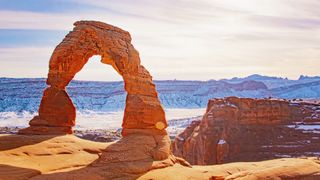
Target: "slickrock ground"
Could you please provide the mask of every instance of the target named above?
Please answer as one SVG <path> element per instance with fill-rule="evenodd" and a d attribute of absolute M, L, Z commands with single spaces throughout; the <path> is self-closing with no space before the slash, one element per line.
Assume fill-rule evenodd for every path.
<path fill-rule="evenodd" d="M 138 134 L 130 135 L 120 140 L 113 143 L 102 143 L 84 140 L 71 135 L 58 136 L 46 135 L 25 136 L 23 135 L 0 135 L 0 179 L 26 179 L 28 178 L 35 179 L 111 179 L 119 178 L 126 179 L 135 179 L 148 171 L 154 169 L 169 166 L 180 161 L 172 156 L 161 161 L 154 161 L 152 152 L 157 146 L 156 142 L 153 136 Z"/>
<path fill-rule="evenodd" d="M 161 161 L 154 161 L 149 153 L 151 149 L 155 147 L 155 142 L 152 136 L 140 135 L 132 135 L 113 143 L 102 143 L 89 141 L 78 138 L 72 135 L 57 136 L 39 135 L 35 136 L 13 135 L 0 135 L 0 180 L 15 180 L 30 179 L 34 180 L 49 179 L 56 179 L 60 180 L 69 179 L 85 180 L 106 179 L 210 179 L 273 179 L 281 178 L 284 179 L 320 179 L 320 161 L 314 158 L 304 159 L 294 159 L 287 158 L 261 162 L 239 163 L 234 163 L 221 165 L 205 166 L 193 166 L 192 168 L 178 164 L 172 164 L 176 160 L 168 159 Z M 169 165 L 169 167 L 162 168 Z"/>
<path fill-rule="evenodd" d="M 85 129 L 81 130 L 74 130 L 73 133 L 76 137 L 80 137 L 79 138 L 97 142 L 112 142 L 121 139 L 121 133 L 119 130 L 103 129 Z M 0 127 L 0 134 L 17 134 L 18 132 L 21 128 L 19 127 Z"/>
<path fill-rule="evenodd" d="M 218 180 L 222 179 L 231 180 L 252 180 L 273 179 L 300 180 L 298 179 L 318 180 L 320 177 L 320 161 L 316 159 L 308 158 L 310 159 L 282 158 L 284 159 L 278 159 L 266 161 L 256 162 L 242 162 L 225 164 L 221 165 L 201 166 L 192 166 L 192 168 L 188 168 L 180 165 L 175 165 L 171 167 L 151 171 L 140 177 L 142 179 L 158 179 L 175 180 L 196 179 L 200 180 L 203 179 Z"/>

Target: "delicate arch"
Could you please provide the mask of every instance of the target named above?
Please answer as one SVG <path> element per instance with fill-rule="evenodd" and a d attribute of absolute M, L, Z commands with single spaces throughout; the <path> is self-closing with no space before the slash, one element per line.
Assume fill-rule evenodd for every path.
<path fill-rule="evenodd" d="M 101 55 L 101 62 L 110 65 L 123 77 L 127 94 L 126 103 L 122 127 L 124 135 L 131 130 L 148 129 L 159 134 L 166 134 L 165 129 L 167 125 L 164 111 L 161 105 L 154 85 L 150 74 L 140 63 L 139 53 L 131 43 L 131 38 L 128 32 L 116 27 L 101 22 L 91 21 L 79 21 L 74 23 L 75 27 L 63 40 L 55 49 L 50 59 L 48 76 L 47 81 L 48 87 L 44 92 L 39 109 L 39 115 L 35 117 L 29 122 L 30 127 L 19 131 L 19 133 L 26 134 L 59 134 L 72 133 L 72 128 L 75 124 L 76 110 L 65 89 L 76 73 L 80 71 L 92 55 Z"/>

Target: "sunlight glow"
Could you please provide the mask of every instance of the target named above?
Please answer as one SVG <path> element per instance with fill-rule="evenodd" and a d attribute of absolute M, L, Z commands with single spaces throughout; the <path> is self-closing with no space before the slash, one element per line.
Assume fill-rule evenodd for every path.
<path fill-rule="evenodd" d="M 190 0 L 186 1 L 174 0 L 153 1 L 143 0 L 131 1 L 127 0 L 121 1 L 116 0 L 104 1 L 69 0 L 68 2 L 77 4 L 78 10 L 72 10 L 68 7 L 62 8 L 61 12 L 37 10 L 32 11 L 23 9 L 19 10 L 19 3 L 16 10 L 4 9 L 0 10 L 0 30 L 18 29 L 23 30 L 44 30 L 63 31 L 67 34 L 72 28 L 73 22 L 83 19 L 103 21 L 120 27 L 130 32 L 134 46 L 139 51 L 142 64 L 148 69 L 155 79 L 178 79 L 199 80 L 218 79 L 239 76 L 247 76 L 251 74 L 261 74 L 273 76 L 283 76 L 294 79 L 298 78 L 302 74 L 312 76 L 319 75 L 320 57 L 320 14 L 317 7 L 320 7 L 320 2 L 316 0 L 304 1 L 280 0 Z M 22 36 L 15 46 L 8 47 L 6 38 L 0 42 L 1 62 L 4 70 L 0 72 L 0 76 L 13 77 L 45 77 L 47 73 L 47 63 L 55 45 L 51 44 L 35 45 L 24 45 L 24 39 Z M 105 66 L 99 63 L 88 66 L 81 75 L 77 76 L 78 79 L 93 80 L 120 80 L 112 74 L 105 74 Z M 35 71 L 33 66 L 26 62 L 32 62 L 40 69 Z M 53 42 L 59 42 L 63 39 L 53 39 Z"/>

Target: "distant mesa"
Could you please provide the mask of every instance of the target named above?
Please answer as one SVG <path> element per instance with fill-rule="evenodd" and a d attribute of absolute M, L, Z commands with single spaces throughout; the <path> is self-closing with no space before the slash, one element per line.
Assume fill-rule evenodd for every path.
<path fill-rule="evenodd" d="M 237 91 L 247 91 L 264 90 L 268 90 L 268 87 L 262 82 L 255 81 L 251 80 L 247 80 L 249 81 L 245 81 L 235 84 L 227 84 L 226 86 L 231 88 Z"/>
<path fill-rule="evenodd" d="M 299 80 L 314 79 L 320 79 L 320 76 L 312 76 L 300 75 L 299 78 Z"/>
<path fill-rule="evenodd" d="M 263 76 L 258 80 L 251 80 L 247 77 L 221 80 L 217 81 L 213 80 L 206 81 L 172 80 L 152 81 L 155 83 L 158 95 L 162 105 L 166 108 L 202 108 L 206 107 L 208 100 L 214 98 L 219 98 L 231 96 L 257 98 L 273 97 L 275 98 L 298 99 L 302 98 L 312 100 L 315 102 L 320 99 L 320 77 L 309 77 L 302 80 L 293 80 L 281 78 L 275 79 L 271 77 Z M 71 98 L 78 111 L 85 111 L 89 110 L 96 111 L 118 111 L 124 109 L 126 98 L 126 93 L 123 87 L 124 82 L 112 82 L 80 81 L 72 80 L 67 87 L 68 94 Z M 19 113 L 24 111 L 31 112 L 37 112 L 39 106 L 43 89 L 46 88 L 45 79 L 41 78 L 0 78 L 0 97 L 3 99 L 0 102 L 0 112 L 12 112 Z M 107 103 L 111 101 L 116 101 L 113 103 Z"/>

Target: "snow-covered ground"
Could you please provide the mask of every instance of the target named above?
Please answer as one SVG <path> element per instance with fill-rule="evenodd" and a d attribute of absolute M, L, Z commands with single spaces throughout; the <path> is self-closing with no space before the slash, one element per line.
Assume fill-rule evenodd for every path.
<path fill-rule="evenodd" d="M 121 127 L 123 116 L 123 111 L 109 112 L 101 112 L 91 111 L 78 111 L 76 121 L 76 129 L 117 129 Z M 25 111 L 20 113 L 14 112 L 0 112 L 0 127 L 24 127 L 28 126 L 28 122 L 38 113 L 32 113 Z M 192 117 L 202 116 L 205 112 L 205 108 L 199 108 L 195 109 L 166 109 L 166 117 L 169 122 L 171 120 L 184 119 Z"/>
<path fill-rule="evenodd" d="M 186 81 L 172 80 L 154 81 L 162 105 L 167 109 L 178 108 L 205 108 L 209 99 L 214 98 L 221 98 L 231 96 L 259 98 L 265 98 L 270 97 L 295 99 L 299 98 L 308 99 L 316 101 L 320 98 L 320 77 L 302 77 L 297 80 L 290 80 L 282 78 L 271 77 L 256 75 L 243 78 L 235 78 L 227 80 L 221 80 L 217 81 L 213 80 L 205 81 Z M 90 110 L 97 112 L 113 112 L 123 110 L 125 105 L 126 93 L 124 89 L 124 84 L 122 81 L 114 82 L 78 81 L 73 81 L 67 86 L 67 91 L 78 111 Z M 44 78 L 0 78 L 0 112 L 21 112 L 25 111 L 32 112 L 37 112 L 43 92 L 47 86 Z"/>
<path fill-rule="evenodd" d="M 12 112 L 0 112 L 0 127 L 25 127 L 28 125 L 28 121 L 32 119 L 38 113 L 32 113 L 27 111 L 19 112 L 14 112 L 10 111 Z"/>
<path fill-rule="evenodd" d="M 202 81 L 184 81 L 174 80 L 154 81 L 159 95 L 159 99 L 166 110 L 167 121 L 174 120 L 169 124 L 173 131 L 179 131 L 193 120 L 197 119 L 204 114 L 209 99 L 219 97 L 236 96 L 241 97 L 264 98 L 271 96 L 277 98 L 307 98 L 313 101 L 320 100 L 320 77 L 310 77 L 302 76 L 297 80 L 291 80 L 284 78 L 272 77 L 257 75 L 253 75 L 243 78 L 235 78 L 229 79 Z M 67 91 L 78 111 L 77 113 L 76 128 L 117 128 L 121 127 L 126 96 L 123 82 L 72 81 L 67 87 Z M 26 127 L 30 119 L 36 115 L 38 110 L 43 91 L 47 86 L 44 78 L 0 78 L 0 126 L 22 127 Z"/>
<path fill-rule="evenodd" d="M 303 130 L 320 130 L 320 124 L 318 125 L 287 125 L 287 127 L 292 128 Z"/>
<path fill-rule="evenodd" d="M 301 130 L 303 130 L 304 133 L 307 133 L 320 134 L 320 124 L 315 124 L 311 125 L 288 125 L 287 127 L 296 129 Z"/>

